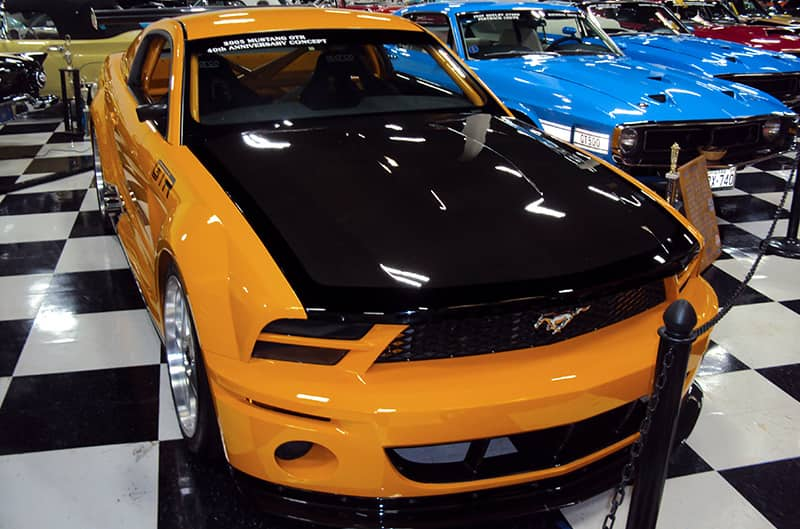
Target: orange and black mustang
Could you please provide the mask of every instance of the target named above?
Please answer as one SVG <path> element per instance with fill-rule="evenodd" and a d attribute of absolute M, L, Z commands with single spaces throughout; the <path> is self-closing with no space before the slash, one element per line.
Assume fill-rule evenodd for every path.
<path fill-rule="evenodd" d="M 302 502 L 286 502 L 291 516 L 338 519 L 347 508 L 364 511 L 349 521 L 439 513 L 453 524 L 473 512 L 451 508 L 463 500 L 511 501 L 503 513 L 564 505 L 611 486 L 637 430 L 652 383 L 659 327 L 665 306 L 679 297 L 690 300 L 703 323 L 717 311 L 717 297 L 697 272 L 702 239 L 681 215 L 630 177 L 594 157 L 516 120 L 476 76 L 432 35 L 406 19 L 354 11 L 301 8 L 269 8 L 199 14 L 153 23 L 125 52 L 107 58 L 91 110 L 97 189 L 102 211 L 114 224 L 165 348 L 176 411 L 189 450 L 208 455 L 219 454 L 270 498 L 298 495 Z M 685 390 L 691 402 L 691 380 L 709 340 L 705 334 L 693 346 Z M 415 70 L 405 60 L 413 48 Z"/>

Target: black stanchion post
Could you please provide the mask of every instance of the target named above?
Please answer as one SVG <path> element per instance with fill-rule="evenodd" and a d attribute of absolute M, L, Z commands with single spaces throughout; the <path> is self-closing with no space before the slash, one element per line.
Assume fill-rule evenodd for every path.
<path fill-rule="evenodd" d="M 786 237 L 772 237 L 762 241 L 761 247 L 767 255 L 771 254 L 794 259 L 800 259 L 800 240 L 798 240 L 798 230 L 800 227 L 800 199 L 797 198 L 800 194 L 800 179 L 796 173 L 795 175 L 792 204 L 790 210 L 790 216 Z"/>
<path fill-rule="evenodd" d="M 639 471 L 633 490 L 627 525 L 628 529 L 655 529 L 666 477 L 669 460 L 678 422 L 683 390 L 691 347 L 694 340 L 692 332 L 697 322 L 697 316 L 692 306 L 688 301 L 680 299 L 672 303 L 665 312 L 663 317 L 665 326 L 659 329 L 660 338 L 656 367 L 656 386 L 664 384 L 658 392 L 658 400 L 654 403 L 652 399 L 650 405 L 657 405 L 653 414 L 640 458 Z M 665 369 L 665 378 L 658 377 L 661 369 Z"/>

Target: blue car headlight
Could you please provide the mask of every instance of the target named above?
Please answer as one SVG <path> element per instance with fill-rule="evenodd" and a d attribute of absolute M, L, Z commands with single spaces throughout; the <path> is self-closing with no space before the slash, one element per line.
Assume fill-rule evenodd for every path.
<path fill-rule="evenodd" d="M 618 143 L 620 151 L 624 153 L 632 152 L 638 146 L 639 138 L 638 131 L 632 128 L 623 128 L 620 133 Z"/>
<path fill-rule="evenodd" d="M 763 138 L 767 141 L 770 142 L 774 141 L 780 134 L 782 126 L 781 119 L 774 117 L 770 118 L 762 124 L 762 130 L 761 130 Z"/>

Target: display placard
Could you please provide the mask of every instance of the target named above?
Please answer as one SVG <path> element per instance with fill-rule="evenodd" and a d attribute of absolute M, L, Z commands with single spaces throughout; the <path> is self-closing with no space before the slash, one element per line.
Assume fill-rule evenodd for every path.
<path fill-rule="evenodd" d="M 714 262 L 721 253 L 721 242 L 717 220 L 705 157 L 701 155 L 682 166 L 678 169 L 680 188 L 686 214 L 689 220 L 703 236 L 705 240 L 705 244 L 700 263 L 700 271 L 704 270 Z"/>

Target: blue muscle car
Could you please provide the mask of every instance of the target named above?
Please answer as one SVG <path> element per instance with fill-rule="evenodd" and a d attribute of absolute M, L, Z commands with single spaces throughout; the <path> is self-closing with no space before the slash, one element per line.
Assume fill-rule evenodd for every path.
<path fill-rule="evenodd" d="M 759 89 L 772 95 L 794 110 L 800 109 L 800 58 L 785 53 L 754 48 L 732 42 L 696 37 L 667 7 L 655 2 L 624 1 L 620 2 L 598 2 L 590 1 L 582 4 L 587 11 L 593 15 L 604 30 L 628 56 L 645 62 L 672 67 L 706 76 L 738 82 Z"/>
<path fill-rule="evenodd" d="M 638 177 L 661 176 L 669 167 L 671 146 L 677 142 L 681 148 L 680 163 L 705 153 L 710 167 L 721 168 L 720 186 L 734 170 L 731 166 L 742 165 L 789 149 L 795 132 L 795 114 L 769 95 L 740 84 L 697 76 L 669 68 L 656 67 L 626 57 L 594 21 L 576 7 L 542 3 L 471 2 L 465 3 L 433 3 L 410 7 L 398 12 L 434 33 L 457 52 L 518 117 L 527 120 L 554 137 L 583 147 Z M 400 50 L 409 62 L 417 60 L 415 50 Z"/>

